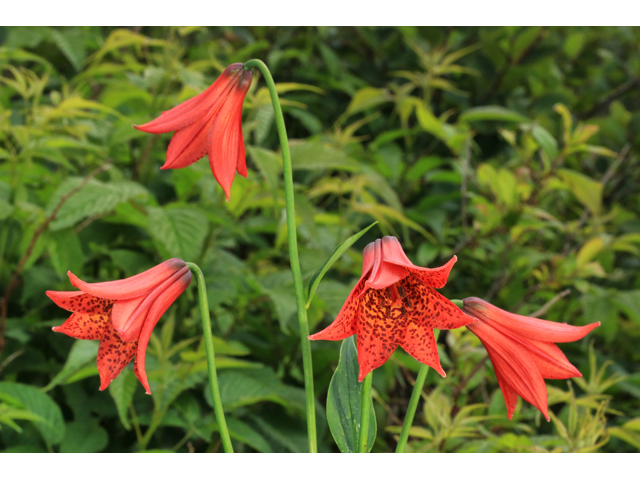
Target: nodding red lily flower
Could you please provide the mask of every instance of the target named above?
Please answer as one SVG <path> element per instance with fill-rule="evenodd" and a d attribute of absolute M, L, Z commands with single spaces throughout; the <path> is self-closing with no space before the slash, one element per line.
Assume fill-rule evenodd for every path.
<path fill-rule="evenodd" d="M 478 321 L 463 312 L 450 301 L 434 290 L 445 286 L 450 270 L 457 259 L 455 255 L 445 266 L 432 269 L 415 266 L 406 256 L 396 237 L 387 236 L 372 243 L 364 249 L 362 276 L 353 289 L 335 320 L 329 327 L 309 337 L 313 340 L 341 340 L 356 333 L 359 368 L 359 381 L 363 380 L 369 372 L 385 363 L 399 345 L 418 361 L 433 367 L 442 377 L 447 376 L 441 367 L 433 329 L 455 329 Z"/>
<path fill-rule="evenodd" d="M 85 283 L 68 271 L 71 284 L 81 290 L 68 292 L 46 291 L 47 295 L 59 306 L 74 313 L 61 325 L 52 330 L 79 339 L 100 340 L 97 358 L 97 364 L 101 382 L 100 390 L 105 390 L 135 355 L 134 371 L 147 393 L 151 394 L 145 369 L 145 359 L 147 346 L 153 329 L 162 315 L 191 282 L 191 273 L 184 261 L 175 258 L 166 261 L 140 274 L 121 280 L 98 283 Z"/>
<path fill-rule="evenodd" d="M 487 351 L 495 371 L 507 408 L 509 420 L 513 417 L 519 396 L 534 406 L 549 420 L 546 385 L 543 379 L 566 379 L 583 376 L 555 344 L 576 341 L 584 337 L 601 323 L 599 322 L 579 327 L 510 313 L 478 298 L 472 297 L 463 300 L 463 310 L 480 321 L 467 327 L 481 340 Z"/>
<path fill-rule="evenodd" d="M 156 119 L 143 125 L 133 125 L 137 129 L 148 133 L 161 134 L 175 131 L 167 151 L 166 161 L 162 169 L 182 168 L 190 165 L 207 155 L 213 175 L 221 186 L 229 200 L 231 187 L 236 171 L 242 176 L 247 177 L 246 161 L 242 130 L 242 107 L 245 96 L 251 84 L 252 72 L 243 70 L 243 64 L 238 63 L 228 66 L 214 83 L 200 94 L 163 113 Z"/>

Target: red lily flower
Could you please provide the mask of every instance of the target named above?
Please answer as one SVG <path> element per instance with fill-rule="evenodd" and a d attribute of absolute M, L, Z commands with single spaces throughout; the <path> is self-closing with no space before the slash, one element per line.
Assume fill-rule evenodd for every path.
<path fill-rule="evenodd" d="M 135 355 L 134 371 L 147 393 L 151 394 L 145 369 L 145 359 L 147 346 L 153 329 L 162 315 L 191 282 L 191 273 L 184 261 L 175 258 L 166 261 L 142 273 L 126 279 L 92 284 L 81 281 L 69 271 L 70 283 L 81 290 L 64 292 L 46 291 L 47 295 L 59 306 L 74 313 L 60 326 L 53 327 L 53 331 L 59 332 L 78 339 L 100 340 L 97 363 L 101 381 L 100 390 L 105 390 Z"/>
<path fill-rule="evenodd" d="M 478 298 L 472 297 L 463 300 L 463 309 L 480 321 L 467 327 L 481 340 L 492 362 L 507 408 L 509 420 L 513 417 L 519 396 L 534 406 L 549 420 L 546 385 L 543 379 L 566 379 L 583 376 L 555 344 L 576 341 L 584 337 L 601 323 L 599 322 L 579 327 L 510 313 Z"/>
<path fill-rule="evenodd" d="M 447 299 L 434 290 L 445 286 L 450 270 L 457 259 L 455 255 L 445 266 L 433 269 L 417 267 L 406 256 L 396 237 L 387 236 L 367 245 L 363 253 L 363 269 L 361 278 L 354 287 L 334 322 L 328 328 L 308 337 L 312 340 L 341 340 L 356 333 L 359 367 L 359 381 L 363 380 L 368 373 L 386 362 L 399 345 L 417 360 L 434 368 L 442 377 L 447 376 L 441 367 L 433 329 L 454 329 L 478 321 L 463 312 Z"/>
<path fill-rule="evenodd" d="M 251 84 L 252 72 L 243 70 L 243 64 L 237 63 L 229 66 L 210 87 L 200 94 L 163 113 L 156 119 L 143 125 L 134 125 L 134 128 L 148 133 L 161 134 L 175 131 L 168 148 L 166 162 L 161 168 L 166 169 L 187 167 L 208 154 L 212 173 L 225 192 L 228 201 L 230 196 L 230 190 L 236 171 L 242 176 L 247 177 L 246 161 L 242 130 L 242 107 L 245 96 Z"/>

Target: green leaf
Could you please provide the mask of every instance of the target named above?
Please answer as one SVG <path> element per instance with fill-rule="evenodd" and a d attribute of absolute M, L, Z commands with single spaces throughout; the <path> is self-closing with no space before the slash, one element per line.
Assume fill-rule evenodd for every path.
<path fill-rule="evenodd" d="M 79 221 L 91 217 L 104 215 L 114 210 L 117 205 L 135 197 L 148 195 L 147 190 L 139 184 L 129 181 L 116 181 L 108 183 L 103 183 L 96 180 L 91 180 L 80 190 L 67 199 L 59 211 L 55 219 L 50 225 L 51 230 L 60 230 L 74 225 Z M 74 177 L 64 181 L 50 199 L 45 214 L 50 215 L 63 196 L 69 193 L 85 179 Z"/>
<path fill-rule="evenodd" d="M 468 122 L 481 121 L 498 121 L 522 123 L 530 123 L 531 121 L 526 117 L 514 111 L 498 106 L 485 106 L 468 109 L 460 115 L 460 120 Z"/>
<path fill-rule="evenodd" d="M 536 125 L 532 130 L 532 134 L 534 138 L 547 154 L 551 160 L 552 159 L 556 158 L 558 154 L 558 144 L 556 140 L 547 130 L 540 126 Z"/>
<path fill-rule="evenodd" d="M 329 269 L 345 252 L 371 228 L 379 222 L 376 221 L 364 229 L 348 238 L 338 245 L 333 251 L 329 257 L 321 267 L 311 277 L 307 291 L 307 299 L 306 308 L 309 308 L 311 302 L 321 280 Z"/>
<path fill-rule="evenodd" d="M 366 87 L 357 91 L 351 100 L 345 113 L 348 115 L 364 110 L 375 107 L 383 103 L 390 101 L 391 97 L 386 90 L 372 87 Z"/>
<path fill-rule="evenodd" d="M 279 153 L 258 147 L 254 147 L 248 146 L 247 149 L 254 163 L 264 178 L 271 192 L 276 194 L 280 175 L 282 171 L 282 159 Z"/>
<path fill-rule="evenodd" d="M 149 231 L 158 244 L 165 248 L 167 255 L 180 258 L 186 261 L 194 261 L 198 260 L 209 227 L 207 216 L 199 210 L 187 207 L 182 207 L 170 208 L 149 208 Z"/>
<path fill-rule="evenodd" d="M 128 417 L 127 411 L 132 402 L 135 390 L 138 382 L 134 374 L 133 370 L 129 368 L 125 368 L 110 384 L 108 390 L 116 405 L 116 408 L 120 419 L 125 429 L 130 430 L 131 426 Z"/>
<path fill-rule="evenodd" d="M 344 340 L 341 347 L 339 363 L 330 383 L 327 399 L 327 418 L 332 435 L 342 453 L 354 453 L 358 451 L 359 438 L 361 423 L 361 416 L 363 383 L 358 382 L 358 373 L 359 369 L 357 352 L 353 336 Z M 370 452 L 375 440 L 377 425 L 372 401 L 367 444 Z"/>
<path fill-rule="evenodd" d="M 261 435 L 248 425 L 235 418 L 227 418 L 227 424 L 230 436 L 235 439 L 249 446 L 262 453 L 271 453 L 272 450 L 269 444 L 262 435 Z"/>
<path fill-rule="evenodd" d="M 294 407 L 304 412 L 304 394 L 302 390 L 284 385 L 272 370 L 268 368 L 259 369 L 229 370 L 222 371 L 219 376 L 220 396 L 225 410 L 232 410 L 244 406 L 266 401 L 277 403 L 286 407 Z M 209 387 L 205 386 L 205 398 L 208 404 L 212 405 Z M 298 393 L 303 395 L 298 399 Z"/>
<path fill-rule="evenodd" d="M 320 170 L 331 169 L 353 171 L 360 170 L 360 163 L 346 155 L 342 150 L 333 147 L 323 142 L 306 140 L 302 141 L 296 140 L 290 141 L 290 150 L 292 162 L 292 168 L 295 170 Z"/>
<path fill-rule="evenodd" d="M 557 174 L 568 184 L 569 188 L 576 198 L 596 216 L 600 213 L 602 202 L 602 196 L 603 186 L 601 183 L 575 171 L 564 169 L 560 169 Z"/>
<path fill-rule="evenodd" d="M 105 429 L 92 422 L 73 422 L 67 425 L 67 434 L 60 447 L 61 453 L 93 453 L 102 451 L 108 445 L 108 435 Z"/>
<path fill-rule="evenodd" d="M 595 237 L 583 245 L 579 251 L 576 258 L 576 267 L 582 267 L 588 263 L 604 248 L 605 244 L 603 239 L 599 237 Z"/>
<path fill-rule="evenodd" d="M 78 235 L 74 231 L 72 228 L 52 232 L 49 242 L 49 250 L 51 262 L 59 276 L 66 279 L 66 271 L 71 271 L 80 272 L 84 264 L 85 259 Z"/>
<path fill-rule="evenodd" d="M 58 47 L 73 66 L 77 72 L 81 70 L 83 61 L 86 55 L 84 42 L 82 40 L 79 36 L 67 31 L 62 31 L 52 28 L 50 30 L 50 34 L 53 41 Z"/>
<path fill-rule="evenodd" d="M 49 396 L 37 388 L 32 386 L 16 383 L 0 382 L 0 392 L 15 398 L 23 404 L 25 409 L 41 418 L 42 422 L 35 423 L 35 426 L 41 434 L 43 438 L 48 445 L 54 445 L 60 443 L 65 436 L 65 426 L 60 408 Z"/>
<path fill-rule="evenodd" d="M 14 206 L 9 203 L 9 202 L 2 198 L 0 198 L 0 221 L 5 219 L 9 217 L 13 211 L 14 210 Z"/>
<path fill-rule="evenodd" d="M 88 365 L 95 362 L 98 350 L 98 342 L 82 340 L 76 340 L 73 345 L 70 351 L 66 362 L 62 369 L 43 390 L 45 392 L 66 381 L 78 372 Z"/>

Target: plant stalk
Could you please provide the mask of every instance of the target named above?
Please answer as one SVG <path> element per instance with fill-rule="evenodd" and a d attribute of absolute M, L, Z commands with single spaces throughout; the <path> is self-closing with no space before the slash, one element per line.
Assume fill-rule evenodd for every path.
<path fill-rule="evenodd" d="M 233 448 L 226 423 L 219 390 L 215 361 L 215 356 L 211 326 L 210 313 L 209 309 L 204 276 L 200 268 L 195 263 L 187 262 L 187 265 L 194 274 L 197 280 L 198 294 L 200 310 L 202 319 L 203 333 L 207 362 L 209 383 L 211 392 L 215 416 L 219 427 L 222 442 L 225 453 L 233 453 Z"/>
<path fill-rule="evenodd" d="M 287 135 L 281 107 L 273 78 L 266 64 L 258 59 L 252 59 L 244 64 L 244 69 L 249 70 L 253 68 L 258 68 L 263 76 L 270 94 L 275 114 L 275 120 L 280 142 L 283 160 L 283 171 L 285 191 L 286 215 L 290 262 L 295 291 L 298 318 L 301 342 L 306 399 L 306 405 L 309 451 L 317 454 L 317 442 L 315 404 L 312 361 L 307 315 L 301 270 L 298 255 L 293 182 L 291 159 Z"/>
<path fill-rule="evenodd" d="M 362 404 L 361 409 L 360 435 L 359 440 L 359 453 L 368 453 L 368 433 L 370 420 L 371 394 L 372 378 L 373 372 L 370 372 L 365 378 L 363 382 Z"/>
<path fill-rule="evenodd" d="M 416 410 L 423 388 L 429 370 L 429 366 L 422 364 L 419 371 L 410 400 L 400 434 L 396 450 L 396 453 L 403 453 L 408 439 L 410 429 L 414 419 Z"/>

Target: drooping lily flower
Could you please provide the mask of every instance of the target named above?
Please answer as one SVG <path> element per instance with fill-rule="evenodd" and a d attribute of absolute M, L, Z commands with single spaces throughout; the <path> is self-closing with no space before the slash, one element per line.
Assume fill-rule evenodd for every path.
<path fill-rule="evenodd" d="M 476 322 L 475 318 L 467 315 L 435 290 L 445 286 L 450 270 L 457 259 L 455 255 L 445 266 L 432 269 L 415 266 L 406 256 L 396 237 L 387 236 L 372 243 L 364 249 L 362 276 L 351 292 L 334 322 L 328 328 L 308 337 L 312 340 L 341 340 L 356 333 L 359 368 L 359 381 L 363 380 L 369 372 L 385 363 L 399 345 L 418 361 L 435 369 L 441 376 L 446 377 L 440 363 L 433 329 L 454 329 Z"/>
<path fill-rule="evenodd" d="M 147 393 L 151 394 L 145 369 L 145 359 L 147 346 L 153 329 L 162 315 L 191 282 L 191 273 L 184 261 L 175 258 L 166 261 L 142 273 L 126 279 L 99 283 L 87 283 L 80 280 L 73 273 L 68 272 L 71 284 L 81 290 L 68 292 L 46 291 L 47 295 L 59 306 L 74 313 L 61 325 L 52 330 L 79 339 L 100 340 L 97 358 L 97 364 L 101 382 L 100 390 L 105 390 L 135 355 L 134 371 Z"/>
<path fill-rule="evenodd" d="M 213 175 L 221 186 L 229 200 L 231 187 L 236 171 L 242 176 L 247 177 L 246 161 L 242 130 L 242 107 L 245 96 L 251 84 L 252 72 L 243 70 L 243 64 L 238 63 L 228 66 L 214 83 L 200 94 L 163 113 L 156 119 L 143 125 L 133 125 L 137 129 L 148 133 L 161 134 L 175 131 L 167 151 L 166 161 L 162 169 L 184 168 L 207 155 Z"/>
<path fill-rule="evenodd" d="M 480 321 L 467 326 L 481 341 L 485 347 L 493 365 L 507 408 L 509 420 L 513 417 L 519 396 L 537 408 L 549 420 L 546 384 L 543 379 L 566 379 L 583 376 L 555 344 L 576 341 L 584 337 L 601 323 L 599 322 L 580 327 L 509 313 L 479 298 L 471 297 L 463 300 L 463 310 Z"/>

